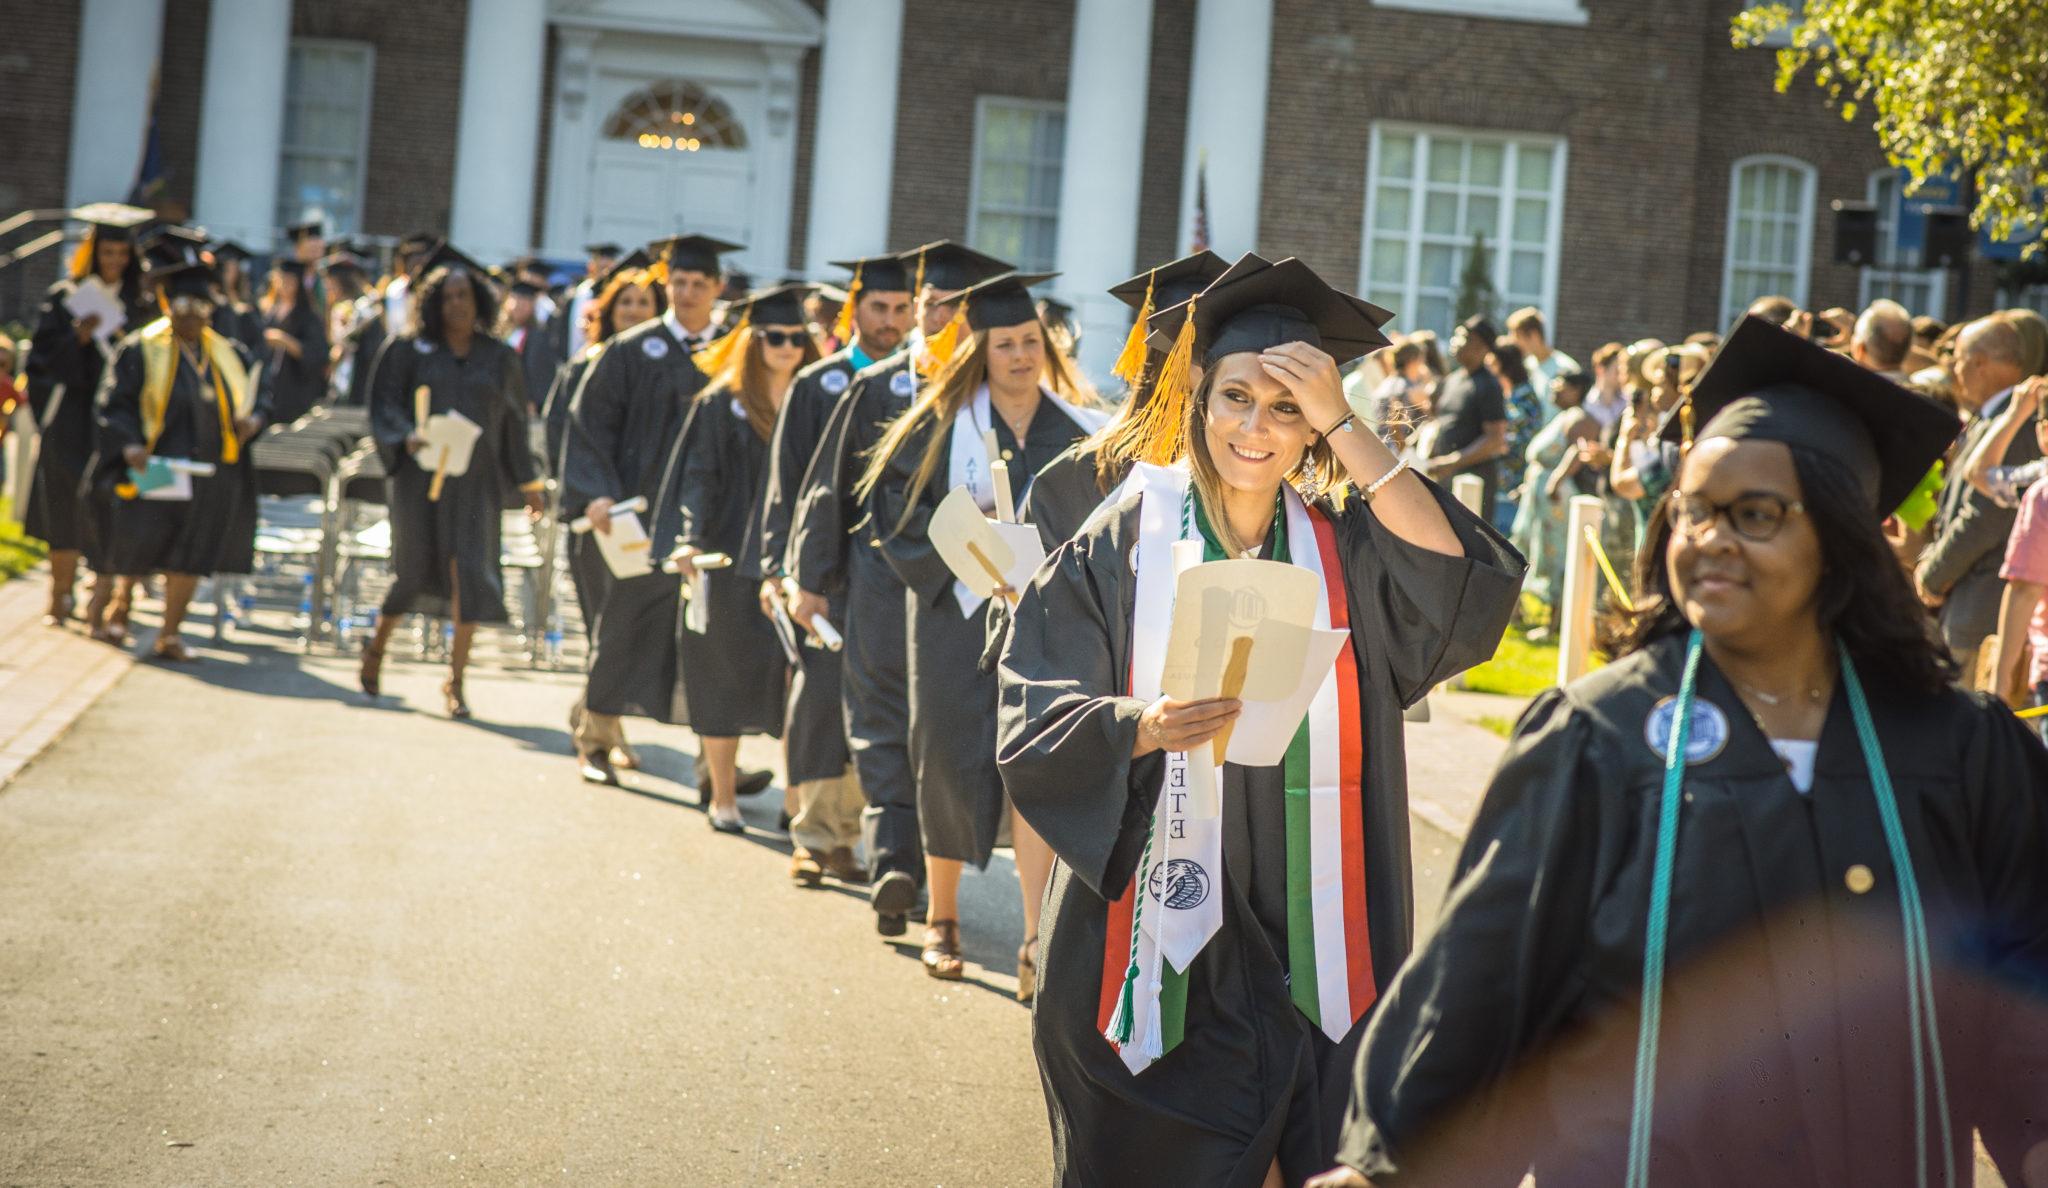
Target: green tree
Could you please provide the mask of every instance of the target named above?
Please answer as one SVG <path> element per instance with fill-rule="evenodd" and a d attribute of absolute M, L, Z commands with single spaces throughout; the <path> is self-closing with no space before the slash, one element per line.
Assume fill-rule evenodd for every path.
<path fill-rule="evenodd" d="M 1959 174 L 1974 183 L 1972 223 L 2002 237 L 2039 234 L 2041 196 L 2048 193 L 2048 4 L 2041 0 L 1805 0 L 1796 16 L 1787 3 L 1756 3 L 1734 18 L 1733 35 L 1736 46 L 1757 46 L 1779 30 L 1788 30 L 1790 42 L 1777 50 L 1779 92 L 1807 69 L 1848 121 L 1871 112 L 1875 131 L 1892 163 L 1909 171 L 1915 184 L 1930 177 Z"/>
<path fill-rule="evenodd" d="M 1484 231 L 1475 231 L 1473 246 L 1467 254 L 1459 280 L 1459 286 L 1454 305 L 1454 322 L 1461 322 L 1475 315 L 1496 316 L 1499 299 L 1493 281 Z"/>

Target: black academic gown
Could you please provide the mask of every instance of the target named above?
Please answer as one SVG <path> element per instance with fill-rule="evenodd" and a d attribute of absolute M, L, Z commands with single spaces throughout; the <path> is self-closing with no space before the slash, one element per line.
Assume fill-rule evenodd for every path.
<path fill-rule="evenodd" d="M 850 349 L 831 354 L 798 372 L 779 412 L 770 445 L 768 474 L 753 550 L 761 579 L 779 579 L 789 572 L 786 555 L 804 478 L 824 436 L 834 408 L 851 385 L 854 371 Z M 791 785 L 842 776 L 850 762 L 841 697 L 842 653 L 806 643 L 807 634 L 798 628 L 800 661 L 791 684 L 785 724 L 785 760 Z M 828 604 L 826 616 L 837 629 L 847 622 L 844 588 L 824 593 Z"/>
<path fill-rule="evenodd" d="M 265 353 L 263 337 L 264 326 L 262 316 L 252 306 L 223 303 L 216 307 L 211 322 L 214 331 L 237 341 L 252 358 L 263 358 Z"/>
<path fill-rule="evenodd" d="M 650 537 L 650 557 L 658 561 L 672 553 L 680 532 L 680 506 L 662 496 L 694 396 L 706 382 L 663 320 L 655 319 L 616 335 L 590 365 L 570 406 L 562 478 L 564 515 L 579 515 L 592 499 L 606 497 L 618 502 L 639 494 L 648 500 L 649 513 L 642 516 Z M 678 718 L 675 637 L 679 624 L 680 583 L 657 567 L 651 574 L 610 582 L 593 626 L 586 703 L 591 711 L 674 722 Z"/>
<path fill-rule="evenodd" d="M 118 338 L 104 352 L 95 342 L 78 342 L 75 321 L 66 304 L 75 289 L 75 282 L 67 279 L 50 287 L 38 315 L 25 362 L 26 396 L 41 429 L 36 471 L 24 520 L 27 533 L 59 550 L 84 550 L 87 562 L 96 570 L 103 569 L 110 508 L 103 490 L 95 490 L 87 481 L 97 437 L 95 405 L 104 371 Z M 153 303 L 146 303 L 140 294 L 128 294 L 126 334 L 161 316 Z"/>
<path fill-rule="evenodd" d="M 1686 640 L 1674 635 L 1533 703 L 1523 716 L 1467 840 L 1439 926 L 1392 985 L 1367 1033 L 1341 1157 L 1380 1184 L 1513 1185 L 1533 1162 L 1539 1184 L 1621 1184 L 1626 1161 L 1648 896 L 1664 763 L 1648 743 L 1646 719 L 1680 687 Z M 1801 795 L 1726 679 L 1702 657 L 1695 711 L 1726 723 L 1686 772 L 1675 861 L 1650 1174 L 1658 1188 L 1740 1184 L 1902 1187 L 1916 1183 L 1908 1013 L 1897 882 L 1845 694 L 1838 692 L 1825 720 L 1811 793 Z M 1937 1125 L 1929 1118 L 1929 1184 L 1972 1182 L 1971 1126 L 2013 1185 L 2025 1150 L 2048 1135 L 2048 861 L 2048 754 L 2002 706 L 1963 691 L 1906 694 L 1865 685 L 1925 906 L 1955 1143 L 1954 1181 L 1941 1178 Z"/>
<path fill-rule="evenodd" d="M 565 522 L 581 515 L 583 507 L 569 508 L 566 491 L 560 486 L 568 426 L 568 408 L 596 352 L 594 348 L 558 367 L 542 405 L 546 468 L 558 481 L 556 489 L 561 500 L 559 518 Z M 566 563 L 578 604 L 586 640 L 590 640 L 594 622 L 610 583 L 610 574 L 595 546 L 589 544 L 587 533 L 571 533 L 566 540 Z"/>
<path fill-rule="evenodd" d="M 329 349 L 324 312 L 302 297 L 289 311 L 281 315 L 266 312 L 261 315 L 263 329 L 281 329 L 300 345 L 300 356 L 294 359 L 287 351 L 273 348 L 269 351 L 265 369 L 272 377 L 274 410 L 278 424 L 291 424 L 322 401 L 326 394 L 326 371 Z"/>
<path fill-rule="evenodd" d="M 109 508 L 109 531 L 104 560 L 109 572 L 129 576 L 168 573 L 204 577 L 221 571 L 248 572 L 252 555 L 257 495 L 249 441 L 239 444 L 237 462 L 226 463 L 218 399 L 213 383 L 202 378 L 181 352 L 158 436 L 153 446 L 145 437 L 141 408 L 144 370 L 141 345 L 132 335 L 122 343 L 104 377 L 97 405 L 98 457 L 93 484 Z M 166 501 L 122 498 L 116 490 L 128 477 L 122 454 L 129 445 L 146 445 L 156 456 L 214 463 L 215 474 L 193 476 L 190 501 Z M 240 344 L 229 340 L 244 367 L 252 393 L 252 413 L 261 425 L 269 422 L 271 398 L 267 381 Z"/>
<path fill-rule="evenodd" d="M 377 358 L 370 388 L 371 430 L 387 472 L 387 505 L 392 527 L 393 582 L 381 611 L 386 616 L 415 612 L 444 616 L 451 612 L 451 595 L 459 593 L 459 615 L 463 622 L 504 622 L 507 618 L 501 564 L 502 516 L 510 491 L 539 477 L 528 441 L 529 416 L 517 357 L 499 340 L 477 333 L 466 358 L 458 358 L 447 347 L 409 335 L 389 339 Z M 416 431 L 415 390 L 423 384 L 431 389 L 430 413 L 458 411 L 483 429 L 465 474 L 446 478 L 439 502 L 428 500 L 434 459 L 407 451 L 406 438 Z M 456 588 L 450 585 L 451 562 L 456 574 Z"/>
<path fill-rule="evenodd" d="M 1108 912 L 1135 874 L 1162 778 L 1163 755 L 1131 759 L 1144 702 L 1128 696 L 1135 586 L 1132 565 L 1143 493 L 1132 490 L 1053 555 L 1019 603 L 1002 661 L 998 760 L 1008 795 L 1057 856 L 1041 924 L 1041 971 L 1034 1011 L 1034 1044 L 1047 1097 L 1061 1185 L 1258 1186 L 1276 1156 L 1289 1185 L 1331 1166 L 1361 1026 L 1335 1044 L 1292 1005 L 1287 984 L 1286 848 L 1283 768 L 1223 767 L 1224 912 L 1220 929 L 1190 965 L 1183 1042 L 1135 1077 L 1103 1035 L 1099 1016 Z M 1402 712 L 1441 680 L 1492 655 L 1512 613 L 1524 562 L 1498 534 L 1432 485 L 1465 555 L 1444 556 L 1399 540 L 1355 496 L 1332 515 L 1346 588 L 1362 716 L 1367 925 L 1374 985 L 1383 989 L 1411 945 L 1413 908 Z M 1314 542 L 1289 542 L 1292 556 Z"/>
<path fill-rule="evenodd" d="M 861 370 L 836 404 L 805 475 L 784 558 L 791 574 L 806 591 L 844 599 L 844 622 L 835 622 L 845 640 L 841 670 L 843 712 L 851 757 L 868 807 L 863 815 L 863 841 L 875 876 L 900 871 L 923 883 L 924 869 L 909 751 L 908 687 L 903 584 L 883 559 L 854 490 L 870 455 L 889 423 L 909 407 L 917 387 L 909 351 Z"/>
<path fill-rule="evenodd" d="M 1039 528 L 1041 540 L 1049 553 L 1078 533 L 1090 514 L 1103 504 L 1108 497 L 1099 484 L 1096 453 L 1084 450 L 1085 443 L 1078 443 L 1057 456 L 1032 478 L 1023 518 Z"/>
<path fill-rule="evenodd" d="M 530 327 L 516 351 L 522 363 L 529 397 L 537 406 L 545 398 L 563 360 L 550 330 L 536 323 Z"/>
<path fill-rule="evenodd" d="M 723 390 L 701 393 L 677 448 L 675 503 L 682 515 L 677 544 L 735 557 L 734 566 L 706 572 L 707 626 L 702 634 L 687 628 L 687 613 L 678 616 L 678 723 L 710 737 L 781 736 L 789 667 L 770 620 L 761 614 L 757 578 L 747 573 L 740 559 L 749 525 L 757 522 L 766 479 L 768 443 L 754 430 L 736 396 Z"/>
<path fill-rule="evenodd" d="M 349 347 L 353 360 L 347 389 L 337 395 L 343 404 L 358 408 L 368 404 L 370 379 L 376 359 L 389 335 L 381 299 L 372 297 L 366 299 L 366 311 L 349 333 Z"/>
<path fill-rule="evenodd" d="M 897 448 L 867 504 L 882 539 L 883 556 L 907 586 L 903 604 L 908 633 L 909 737 L 923 847 L 927 854 L 985 866 L 994 845 L 1005 802 L 995 760 L 997 691 L 995 676 L 979 663 L 988 643 L 989 602 L 984 602 L 970 615 L 964 615 L 954 593 L 955 579 L 926 534 L 930 517 L 950 490 L 947 467 L 955 428 L 950 419 L 944 425 L 926 425 Z M 1001 416 L 991 416 L 999 449 L 1014 474 L 1032 474 L 1090 432 L 1055 400 L 1043 397 L 1020 445 Z M 938 467 L 914 501 L 907 498 L 908 483 L 934 433 L 939 437 Z"/>

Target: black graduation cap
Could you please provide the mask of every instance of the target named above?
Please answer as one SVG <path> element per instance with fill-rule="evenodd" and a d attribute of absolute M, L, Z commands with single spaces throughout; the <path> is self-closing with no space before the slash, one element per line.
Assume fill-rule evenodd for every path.
<path fill-rule="evenodd" d="M 69 217 L 90 224 L 97 233 L 113 238 L 126 239 L 134 234 L 134 229 L 156 217 L 154 210 L 117 202 L 99 202 L 76 207 L 69 211 Z"/>
<path fill-rule="evenodd" d="M 199 260 L 177 261 L 167 259 L 153 263 L 143 272 L 146 283 L 159 287 L 166 298 L 193 296 L 212 300 L 216 275 L 211 267 Z"/>
<path fill-rule="evenodd" d="M 911 273 L 902 258 L 894 253 L 855 259 L 830 261 L 831 266 L 849 271 L 853 274 L 853 281 L 848 287 L 847 292 L 872 291 L 907 292 L 911 287 Z"/>
<path fill-rule="evenodd" d="M 584 248 L 585 255 L 594 256 L 601 256 L 616 259 L 621 255 L 622 249 L 620 245 L 614 242 L 606 241 L 586 244 Z"/>
<path fill-rule="evenodd" d="M 439 241 L 438 237 L 424 232 L 415 232 L 402 237 L 395 246 L 395 252 L 399 254 L 415 254 L 430 249 Z"/>
<path fill-rule="evenodd" d="M 1774 441 L 1805 448 L 1840 461 L 1857 477 L 1879 517 L 1891 514 L 1912 492 L 1953 441 L 1961 426 L 1958 418 L 1942 406 L 1821 345 L 1752 313 L 1743 317 L 1695 383 L 1688 402 L 1667 419 L 1661 431 L 1666 441 L 1684 441 L 1693 422 L 1702 425 L 1692 439 L 1723 438 Z"/>
<path fill-rule="evenodd" d="M 349 273 L 363 274 L 366 270 L 366 263 L 356 255 L 348 251 L 336 251 L 322 258 L 316 265 L 323 274 Z"/>
<path fill-rule="evenodd" d="M 654 262 L 645 249 L 637 247 L 620 259 L 597 279 L 595 291 L 601 294 L 621 273 L 649 268 Z"/>
<path fill-rule="evenodd" d="M 537 297 L 545 291 L 542 287 L 524 279 L 514 279 L 508 286 L 508 291 L 513 294 L 528 297 Z"/>
<path fill-rule="evenodd" d="M 1306 342 L 1328 352 L 1340 366 L 1390 342 L 1380 330 L 1394 314 L 1330 286 L 1294 256 L 1274 263 L 1248 252 L 1195 297 L 1155 313 L 1148 323 L 1155 342 L 1161 336 L 1172 336 L 1172 349 L 1177 352 L 1189 346 L 1208 366 L 1227 354 L 1260 351 L 1288 342 Z"/>
<path fill-rule="evenodd" d="M 490 278 L 491 270 L 444 239 L 434 244 L 414 266 L 410 274 L 412 284 L 417 284 L 430 272 L 437 267 L 443 266 L 458 267 L 468 272 L 473 278 L 481 280 Z"/>
<path fill-rule="evenodd" d="M 1011 271 L 973 285 L 961 291 L 956 297 L 964 303 L 965 318 L 969 329 L 978 332 L 994 328 L 1014 326 L 1039 320 L 1036 302 L 1028 287 L 1053 278 L 1057 273 L 1024 274 Z"/>
<path fill-rule="evenodd" d="M 233 260 L 243 262 L 253 259 L 254 255 L 249 249 L 230 239 L 222 239 L 213 242 L 209 249 L 216 260 Z"/>
<path fill-rule="evenodd" d="M 286 235 L 291 241 L 296 242 L 303 239 L 322 235 L 324 228 L 324 220 L 314 219 L 289 225 L 284 228 Z"/>
<path fill-rule="evenodd" d="M 161 224 L 151 229 L 139 238 L 146 266 L 166 267 L 174 264 L 203 262 L 203 255 L 208 245 L 208 239 L 203 232 L 177 224 Z"/>
<path fill-rule="evenodd" d="M 803 326 L 807 323 L 802 305 L 815 287 L 801 282 L 782 284 L 753 292 L 729 304 L 727 310 L 728 323 L 736 325 L 742 317 L 752 325 Z"/>
<path fill-rule="evenodd" d="M 1131 308 L 1148 311 L 1140 316 L 1149 318 L 1149 312 L 1184 302 L 1223 275 L 1230 267 L 1229 263 L 1212 251 L 1204 249 L 1195 253 L 1145 271 L 1109 288 L 1107 292 Z"/>
<path fill-rule="evenodd" d="M 304 277 L 306 270 L 306 265 L 295 258 L 287 257 L 281 257 L 274 262 L 273 267 L 292 277 Z"/>
<path fill-rule="evenodd" d="M 1015 269 L 1014 265 L 943 238 L 903 253 L 898 258 L 910 274 L 913 289 L 928 285 L 943 292 L 956 292 Z"/>
<path fill-rule="evenodd" d="M 743 246 L 704 235 L 688 234 L 654 240 L 647 245 L 650 252 L 670 269 L 696 271 L 716 276 L 723 272 L 718 256 L 726 253 L 743 250 Z"/>

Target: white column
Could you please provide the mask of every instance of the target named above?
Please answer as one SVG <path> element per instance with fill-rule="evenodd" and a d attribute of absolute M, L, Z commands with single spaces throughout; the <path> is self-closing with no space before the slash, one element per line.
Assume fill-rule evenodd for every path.
<path fill-rule="evenodd" d="M 194 218 L 215 235 L 233 238 L 262 251 L 273 242 L 290 46 L 291 0 L 213 0 L 209 24 L 195 184 Z"/>
<path fill-rule="evenodd" d="M 801 45 L 762 45 L 765 63 L 763 97 L 766 135 L 757 140 L 755 221 L 743 259 L 754 275 L 765 280 L 786 275 L 791 269 L 791 216 L 794 200 L 797 109 L 800 98 Z"/>
<path fill-rule="evenodd" d="M 1110 370 L 1128 330 L 1130 311 L 1104 290 L 1135 272 L 1151 40 L 1152 3 L 1127 0 L 1077 0 L 1067 95 L 1068 128 L 1063 157 L 1056 255 L 1059 291 L 1074 308 L 1083 332 L 1081 347 L 1083 368 L 1098 385 L 1109 383 Z"/>
<path fill-rule="evenodd" d="M 148 126 L 152 83 L 157 67 L 163 22 L 164 0 L 82 0 L 67 183 L 67 201 L 71 204 L 125 200 L 135 182 Z"/>
<path fill-rule="evenodd" d="M 471 0 L 466 31 L 452 201 L 451 237 L 458 246 L 490 264 L 527 250 L 531 242 L 542 95 L 536 85 L 543 73 L 547 30 L 547 0 Z"/>
<path fill-rule="evenodd" d="M 828 0 L 818 86 L 809 213 L 804 272 L 816 276 L 830 259 L 869 255 L 913 245 L 888 244 L 891 181 L 895 166 L 894 138 L 905 0 Z"/>
<path fill-rule="evenodd" d="M 1254 249 L 1257 243 L 1273 15 L 1272 0 L 1198 0 L 1191 68 L 1179 247 L 1188 247 L 1193 233 L 1198 164 L 1205 154 L 1210 247 L 1227 260 Z"/>

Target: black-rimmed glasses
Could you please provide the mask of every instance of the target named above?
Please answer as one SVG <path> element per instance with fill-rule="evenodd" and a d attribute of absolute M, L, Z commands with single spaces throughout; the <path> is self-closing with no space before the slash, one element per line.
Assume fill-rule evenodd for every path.
<path fill-rule="evenodd" d="M 1802 501 L 1789 501 L 1772 493 L 1754 492 L 1743 494 L 1728 502 L 1717 503 L 1698 495 L 1677 495 L 1667 504 L 1669 521 L 1675 532 L 1690 539 L 1697 539 L 1705 535 L 1710 525 L 1725 515 L 1735 533 L 1745 539 L 1756 542 L 1766 542 L 1778 535 L 1789 515 L 1804 512 Z"/>

